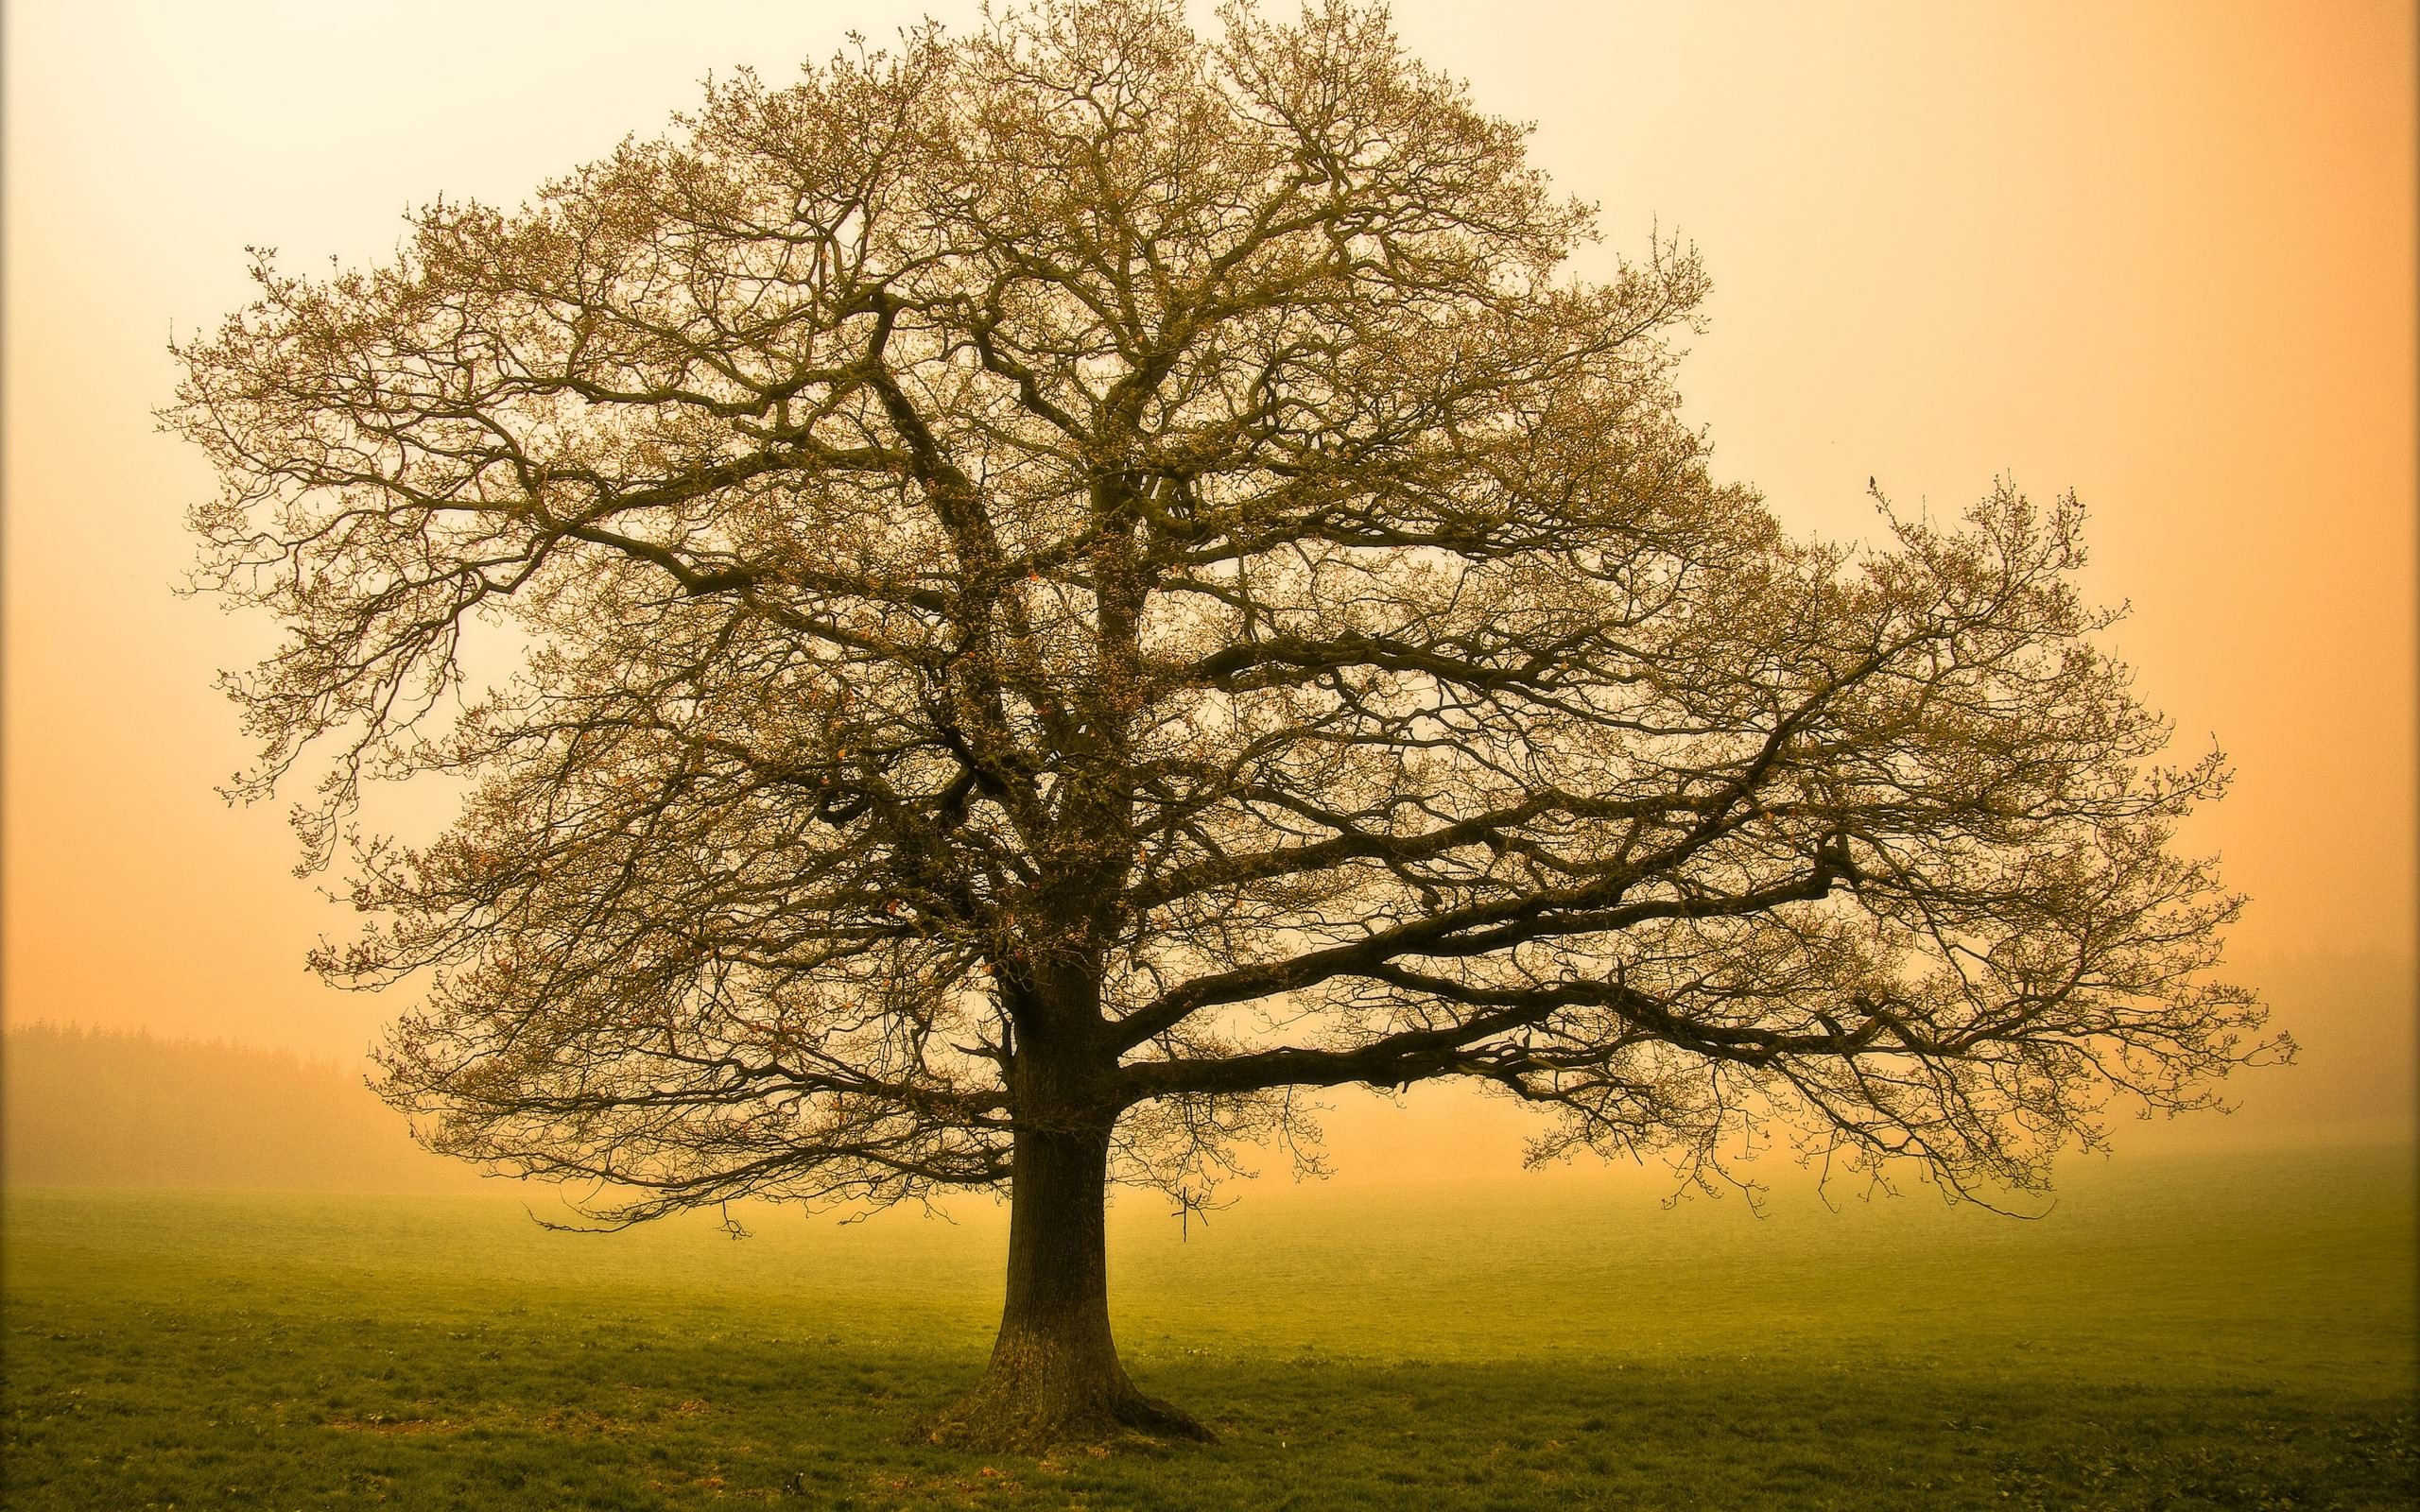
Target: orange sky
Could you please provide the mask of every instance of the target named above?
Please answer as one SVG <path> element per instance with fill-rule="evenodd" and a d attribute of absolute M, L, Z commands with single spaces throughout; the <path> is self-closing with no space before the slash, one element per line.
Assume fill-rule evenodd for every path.
<path fill-rule="evenodd" d="M 1565 189 L 1600 203 L 1608 250 L 1638 250 L 1655 224 L 1699 242 L 1717 284 L 1681 386 L 1724 475 L 1754 481 L 1799 529 L 1865 531 L 1869 473 L 1898 502 L 1955 513 L 2003 472 L 2038 496 L 2073 487 L 2095 510 L 2093 588 L 2135 606 L 2115 640 L 2190 748 L 2215 731 L 2238 762 L 2238 792 L 2191 832 L 2255 900 L 2235 954 L 2309 1048 L 2303 1068 L 2246 1082 L 2245 1138 L 2327 1117 L 2409 1121 L 2415 827 L 2413 8 L 2397 0 L 2310 4 L 1487 7 L 1426 0 L 1396 7 L 1410 47 L 1469 81 L 1483 108 L 1537 122 L 1536 157 Z M 746 62 L 775 78 L 854 26 L 878 38 L 925 9 L 963 22 L 957 2 L 661 6 L 252 1 L 194 8 L 129 3 L 8 7 L 6 18 L 5 1012 L 354 1055 L 399 1004 L 336 995 L 302 974 L 304 947 L 351 920 L 288 874 L 294 852 L 278 812 L 229 810 L 211 792 L 249 754 L 210 676 L 258 652 L 268 631 L 169 595 L 188 556 L 179 517 L 211 480 L 147 416 L 174 383 L 164 343 L 242 301 L 244 244 L 277 245 L 293 267 L 385 252 L 406 204 L 440 194 L 507 200 L 693 100 L 701 76 Z"/>

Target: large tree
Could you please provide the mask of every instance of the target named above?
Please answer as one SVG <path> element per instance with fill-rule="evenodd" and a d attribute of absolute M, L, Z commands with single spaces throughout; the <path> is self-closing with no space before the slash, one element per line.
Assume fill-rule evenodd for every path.
<path fill-rule="evenodd" d="M 340 859 L 368 930 L 317 961 L 334 980 L 423 990 L 382 1051 L 387 1091 L 436 1148 L 508 1171 L 584 1183 L 606 1224 L 750 1196 L 887 1201 L 1007 1184 L 1012 1205 L 1004 1316 L 988 1374 L 940 1428 L 978 1443 L 1192 1423 L 1135 1392 L 1111 1342 L 1103 1251 L 1104 1183 L 1127 1177 L 1197 1194 L 1245 1141 L 1293 1132 L 1299 1089 L 1465 1077 L 1547 1111 L 1538 1151 L 1662 1149 L 1700 1171 L 1746 1123 L 1783 1119 L 1828 1155 L 1872 1165 L 1910 1157 L 1956 1186 L 2038 1182 L 2051 1150 L 2096 1135 L 2110 1099 L 2184 1107 L 2257 1047 L 2255 998 L 2207 978 L 2236 902 L 2169 834 L 2223 780 L 2217 753 L 2175 767 L 2073 584 L 2081 511 L 1996 490 L 1952 527 L 1888 513 L 1881 549 L 1793 540 L 1747 488 L 1715 482 L 1667 382 L 1706 283 L 1693 254 L 1665 242 L 1603 284 L 1566 271 L 1592 221 L 1527 163 L 1522 133 L 1399 51 L 1382 12 L 1330 2 L 1286 25 L 1240 9 L 1198 39 L 1172 0 L 1055 0 L 955 39 L 930 27 L 772 88 L 742 75 L 663 140 L 631 143 L 511 211 L 440 200 L 383 266 L 307 280 L 258 260 L 259 301 L 191 345 L 169 424 L 215 459 L 223 492 L 196 510 L 206 587 L 275 614 L 288 639 L 233 689 L 265 751 L 242 791 L 265 795 L 306 759 L 322 778 L 297 816 L 310 866 Z M 356 817 L 364 783 L 434 773 L 462 782 L 460 816 L 433 844 L 380 839 Z"/>

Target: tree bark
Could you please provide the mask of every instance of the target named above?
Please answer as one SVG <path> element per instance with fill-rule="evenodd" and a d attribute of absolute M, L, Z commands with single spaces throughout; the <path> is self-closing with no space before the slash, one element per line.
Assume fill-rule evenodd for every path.
<path fill-rule="evenodd" d="M 1108 1317 L 1104 1210 L 1110 1125 L 1088 1121 L 1071 1125 L 1020 1128 L 1015 1139 L 1006 1294 L 1000 1329 L 987 1370 L 972 1393 L 941 1414 L 924 1432 L 932 1441 L 970 1448 L 1040 1451 L 1054 1444 L 1105 1439 L 1130 1434 L 1208 1441 L 1215 1435 L 1181 1410 L 1143 1395 L 1131 1382 L 1117 1357 Z"/>

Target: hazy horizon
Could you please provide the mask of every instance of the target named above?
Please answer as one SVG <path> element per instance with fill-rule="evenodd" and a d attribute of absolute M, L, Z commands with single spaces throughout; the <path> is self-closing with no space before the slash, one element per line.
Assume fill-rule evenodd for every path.
<path fill-rule="evenodd" d="M 8 1186 L 135 1187 L 372 1194 L 511 1193 L 544 1203 L 544 1188 L 488 1175 L 416 1147 L 405 1120 L 365 1086 L 364 1063 L 219 1039 L 164 1039 L 148 1030 L 43 1022 L 9 1023 L 0 1044 L 0 1175 Z M 1220 1185 L 1214 1208 L 1290 1198 L 1413 1200 L 1459 1193 L 1517 1202 L 1595 1197 L 1625 1209 L 1684 1192 L 1682 1178 L 1662 1160 L 1607 1161 L 1584 1154 L 1538 1168 L 1524 1166 L 1524 1143 L 1547 1125 L 1521 1106 L 1446 1086 L 1424 1085 L 1392 1096 L 1349 1087 L 1323 1096 L 1323 1176 L 1298 1177 L 1285 1153 L 1262 1147 L 1243 1152 L 1250 1175 Z M 2052 1199 L 2063 1201 L 2079 1182 L 2141 1177 L 2174 1160 L 2301 1150 L 2415 1148 L 2409 1108 L 2393 1109 L 2397 1067 L 2378 1067 L 2375 1101 L 2349 1106 L 2299 1095 L 2290 1073 L 2269 1072 L 2263 1092 L 2233 1114 L 2117 1121 L 2105 1158 L 2070 1151 L 2053 1169 Z M 1817 1197 L 1820 1173 L 1799 1164 L 1785 1144 L 1736 1167 L 1784 1205 Z M 988 1194 L 962 1191 L 939 1199 L 952 1219 L 1007 1216 Z M 1923 1189 L 1917 1172 L 1896 1172 L 1902 1196 Z M 1131 1188 L 1129 1198 L 1157 1211 L 1163 1194 Z M 1834 1198 L 1862 1190 L 1852 1180 L 1833 1187 Z"/>
<path fill-rule="evenodd" d="M 1870 475 L 1903 507 L 1954 514 L 2005 473 L 2040 500 L 2073 487 L 2092 509 L 2090 590 L 2134 610 L 2109 638 L 2177 726 L 2177 760 L 2221 742 L 2238 769 L 2235 792 L 2187 831 L 2253 902 L 2231 954 L 2306 1049 L 2300 1067 L 2238 1077 L 2236 1119 L 2117 1126 L 2119 1150 L 2289 1143 L 2334 1121 L 2411 1138 L 2414 1105 L 2414 392 L 2412 13 L 2390 3 L 2296 11 L 2194 7 L 1671 10 L 1539 6 L 1478 17 L 1426 0 L 1394 11 L 1409 50 L 1466 77 L 1482 109 L 1536 122 L 1535 155 L 1564 192 L 1599 202 L 1604 240 L 1579 271 L 1643 248 L 1653 227 L 1696 240 L 1715 275 L 1709 327 L 1678 372 L 1688 417 L 1711 431 L 1717 474 L 1760 486 L 1792 531 L 1854 536 L 1871 530 Z M 273 244 L 298 270 L 384 257 L 406 203 L 472 196 L 507 203 L 697 100 L 699 77 L 752 62 L 770 79 L 839 45 L 840 16 L 777 6 L 717 6 L 667 29 L 638 7 L 591 9 L 573 31 L 521 10 L 255 4 L 183 11 L 121 4 L 7 13 L 5 471 L 5 1018 L 67 1021 L 352 1060 L 407 999 L 344 997 L 303 973 L 302 952 L 354 919 L 291 874 L 293 845 L 275 805 L 229 810 L 212 793 L 251 753 L 210 677 L 258 656 L 269 630 L 168 593 L 193 555 L 179 515 L 212 488 L 203 461 L 150 425 L 174 379 L 165 339 L 216 321 L 248 298 L 242 247 Z M 1518 1144 L 1519 1109 L 1429 1090 L 1400 1112 L 1355 1092 L 1331 1123 L 1340 1159 L 1495 1171 Z M 417 832 L 443 818 L 449 794 L 411 791 L 372 816 Z M 862 4 L 847 19 L 878 42 L 925 4 Z M 961 26 L 972 6 L 930 6 Z"/>

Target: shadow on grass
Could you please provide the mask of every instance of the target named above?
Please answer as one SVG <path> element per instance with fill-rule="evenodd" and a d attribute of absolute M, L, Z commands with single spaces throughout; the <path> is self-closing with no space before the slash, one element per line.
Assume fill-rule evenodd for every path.
<path fill-rule="evenodd" d="M 290 1309 L 82 1305 L 53 1297 L 10 1308 L 7 1334 L 6 1504 L 12 1508 L 166 1506 L 648 1507 L 753 1500 L 816 1507 L 1516 1508 L 1629 1507 L 2402 1507 L 2417 1490 L 2412 1395 L 2402 1383 L 2349 1383 L 2336 1393 L 2083 1379 L 2044 1365 L 1997 1371 L 1921 1359 L 1826 1362 L 1807 1356 L 1389 1366 L 1319 1358 L 1140 1361 L 1138 1383 L 1200 1413 L 1222 1435 L 1219 1446 L 1074 1446 L 1045 1456 L 981 1456 L 900 1444 L 901 1427 L 963 1389 L 981 1363 L 975 1353 L 859 1349 L 735 1331 L 707 1336 L 623 1315 L 394 1320 Z"/>

